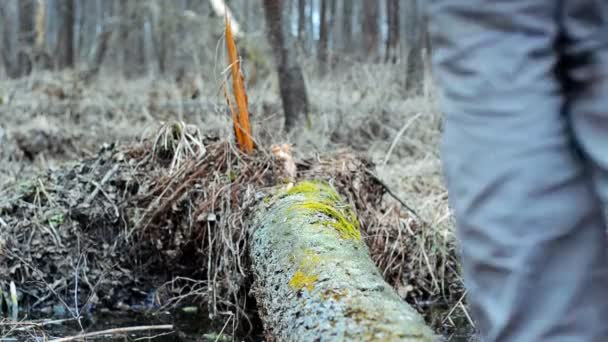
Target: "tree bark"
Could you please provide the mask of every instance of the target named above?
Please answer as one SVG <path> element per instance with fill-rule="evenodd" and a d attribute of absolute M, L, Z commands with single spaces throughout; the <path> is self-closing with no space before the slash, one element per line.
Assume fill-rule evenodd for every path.
<path fill-rule="evenodd" d="M 43 51 L 46 38 L 46 0 L 38 0 L 36 5 L 35 18 L 35 38 L 34 45 L 38 51 Z"/>
<path fill-rule="evenodd" d="M 252 225 L 251 256 L 254 279 L 253 289 L 267 336 L 272 340 L 285 341 L 346 340 L 351 341 L 433 341 L 437 340 L 420 315 L 402 299 L 390 285 L 386 283 L 371 258 L 357 228 L 356 219 L 337 194 L 329 186 L 306 182 L 295 186 L 283 196 L 257 207 Z"/>
<path fill-rule="evenodd" d="M 19 35 L 18 39 L 19 43 L 18 58 L 18 72 L 17 76 L 20 77 L 30 74 L 32 70 L 32 50 L 34 46 L 35 36 L 34 24 L 35 6 L 34 0 L 19 0 Z"/>
<path fill-rule="evenodd" d="M 306 44 L 308 55 L 314 54 L 314 39 L 315 25 L 313 19 L 315 15 L 315 0 L 309 0 L 308 2 L 309 4 L 307 20 L 307 33 L 306 37 L 307 39 Z"/>
<path fill-rule="evenodd" d="M 35 38 L 34 25 L 34 12 L 35 7 L 34 0 L 19 0 L 19 25 L 20 31 L 19 38 L 22 48 L 28 48 L 32 46 L 34 42 Z"/>
<path fill-rule="evenodd" d="M 344 0 L 343 3 L 342 29 L 342 49 L 345 54 L 353 52 L 353 38 L 352 34 L 353 24 L 353 2 L 349 0 Z"/>
<path fill-rule="evenodd" d="M 327 16 L 328 14 L 329 0 L 320 0 L 320 32 L 318 46 L 318 60 L 320 68 L 321 73 L 325 73 L 326 69 L 328 57 L 328 37 L 329 33 L 328 26 L 328 20 Z"/>
<path fill-rule="evenodd" d="M 3 24 L 1 28 L 2 30 L 2 42 L 0 50 L 0 55 L 1 55 L 5 71 L 8 77 L 15 78 L 19 76 L 19 66 L 17 57 L 18 43 L 15 38 L 18 34 L 18 30 L 16 27 L 17 23 L 16 22 L 18 9 L 15 2 L 11 1 L 0 1 L 0 18 Z"/>
<path fill-rule="evenodd" d="M 364 15 L 363 19 L 364 45 L 364 54 L 367 60 L 376 59 L 378 52 L 379 24 L 379 2 L 376 0 L 372 1 L 364 0 Z"/>
<path fill-rule="evenodd" d="M 88 57 L 87 68 L 82 75 L 86 83 L 90 83 L 96 78 L 99 73 L 102 64 L 107 52 L 108 48 L 109 41 L 112 35 L 112 31 L 110 28 L 106 28 L 104 31 L 100 32 L 96 38 L 93 46 Z"/>
<path fill-rule="evenodd" d="M 61 69 L 74 67 L 74 35 L 75 13 L 75 7 L 74 0 L 64 0 L 59 3 L 60 8 L 60 12 L 62 16 L 57 52 L 58 59 L 57 63 L 59 68 Z"/>
<path fill-rule="evenodd" d="M 166 1 L 158 0 L 154 3 L 157 7 L 158 11 L 153 12 L 152 17 L 152 23 L 154 32 L 153 37 L 153 43 L 158 64 L 158 70 L 161 75 L 167 74 L 168 62 L 172 59 L 171 55 L 175 52 L 174 41 L 170 40 L 170 32 L 175 30 L 173 23 L 161 14 L 165 13 L 169 11 L 172 4 Z"/>
<path fill-rule="evenodd" d="M 399 0 L 387 0 L 386 5 L 387 11 L 388 31 L 388 35 L 386 43 L 386 50 L 385 54 L 386 62 L 397 63 L 400 37 L 399 8 Z"/>
<path fill-rule="evenodd" d="M 288 133 L 298 126 L 302 118 L 308 118 L 308 100 L 306 88 L 301 68 L 297 62 L 292 49 L 288 49 L 282 29 L 281 6 L 283 1 L 279 0 L 264 0 L 264 7 L 269 39 L 273 50 L 274 58 L 278 73 L 280 92 L 285 119 L 285 129 Z"/>
<path fill-rule="evenodd" d="M 329 66 L 335 65 L 337 57 L 336 44 L 337 36 L 339 32 L 339 25 L 337 25 L 338 21 L 337 10 L 337 6 L 338 0 L 324 0 L 329 2 L 328 8 L 327 23 L 328 27 L 327 38 L 327 62 Z"/>
<path fill-rule="evenodd" d="M 306 0 L 298 0 L 298 39 L 301 46 L 304 46 L 305 41 L 306 29 Z"/>
<path fill-rule="evenodd" d="M 144 16 L 142 8 L 146 2 L 139 0 L 121 1 L 121 28 L 122 58 L 123 75 L 127 78 L 133 78 L 141 76 L 147 72 L 145 49 Z"/>
<path fill-rule="evenodd" d="M 417 92 L 424 81 L 424 54 L 425 46 L 428 41 L 426 38 L 426 26 L 423 20 L 420 12 L 420 8 L 418 0 L 408 0 L 405 12 L 406 18 L 406 36 L 408 45 L 407 50 L 406 83 L 405 87 L 407 92 Z"/>

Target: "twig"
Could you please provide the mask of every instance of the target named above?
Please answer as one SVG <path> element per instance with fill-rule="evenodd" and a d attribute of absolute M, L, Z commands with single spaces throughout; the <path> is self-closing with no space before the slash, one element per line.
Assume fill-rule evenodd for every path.
<path fill-rule="evenodd" d="M 51 204 L 54 206 L 56 205 L 55 201 L 52 199 L 46 190 L 45 187 L 40 178 L 38 178 L 37 181 L 40 187 L 39 189 L 41 193 L 45 195 L 45 196 L 49 202 Z"/>
<path fill-rule="evenodd" d="M 85 199 L 84 203 L 90 203 L 97 195 L 102 189 L 102 187 L 118 169 L 118 164 L 116 164 L 107 172 L 99 183 L 97 183 L 91 180 L 91 183 L 95 185 L 95 190 Z"/>
<path fill-rule="evenodd" d="M 175 333 L 173 332 L 175 331 L 171 331 L 167 332 L 161 333 L 151 336 L 146 336 L 137 338 L 132 341 L 134 341 L 151 340 L 168 335 Z"/>
<path fill-rule="evenodd" d="M 369 175 L 376 181 L 386 190 L 388 194 L 396 200 L 406 209 L 417 218 L 420 222 L 425 222 L 420 215 L 418 215 L 416 211 L 413 209 L 391 190 L 389 186 L 385 183 L 377 176 L 371 171 L 368 168 L 364 171 Z"/>
<path fill-rule="evenodd" d="M 0 326 L 16 326 L 15 331 L 24 331 L 36 328 L 40 328 L 44 327 L 48 325 L 57 325 L 63 323 L 74 320 L 71 318 L 67 319 L 50 320 L 39 322 L 33 321 L 13 322 L 15 323 L 9 322 L 5 323 L 5 322 L 0 323 Z"/>
<path fill-rule="evenodd" d="M 470 325 L 474 328 L 477 326 L 469 314 L 468 311 L 464 305 L 462 301 L 460 301 L 459 304 L 462 310 Z"/>
<path fill-rule="evenodd" d="M 453 305 L 451 309 L 448 312 L 445 317 L 442 321 L 442 324 L 446 322 L 450 318 L 452 314 L 458 306 L 463 300 L 466 296 L 467 295 L 467 291 L 465 290 L 464 292 L 458 300 L 455 305 Z"/>
<path fill-rule="evenodd" d="M 79 325 L 81 329 L 81 331 L 84 331 L 84 329 L 81 322 L 81 316 L 79 308 L 78 299 L 79 278 L 80 268 L 80 263 L 82 259 L 83 254 L 80 254 L 75 268 L 75 272 L 74 277 L 75 277 L 74 288 L 74 308 L 75 314 L 76 315 L 72 314 Z"/>
<path fill-rule="evenodd" d="M 79 340 L 91 337 L 106 335 L 119 334 L 131 332 L 143 331 L 148 330 L 172 330 L 174 325 L 151 325 L 149 326 L 138 326 L 118 328 L 110 329 L 99 331 L 87 333 L 51 340 L 48 342 L 62 342 Z"/>
<path fill-rule="evenodd" d="M 422 113 L 419 113 L 409 119 L 404 125 L 393 140 L 383 162 L 382 166 L 386 166 L 387 163 L 392 153 L 392 152 L 400 138 L 416 119 L 422 115 Z"/>
<path fill-rule="evenodd" d="M 9 227 L 8 226 L 8 225 L 0 216 L 0 225 L 5 228 Z"/>
<path fill-rule="evenodd" d="M 37 272 L 39 274 L 43 277 L 46 275 L 39 270 L 40 269 L 35 268 L 22 258 L 16 254 L 11 252 L 7 253 L 12 257 L 17 259 L 22 263 L 32 270 L 33 272 Z M 49 289 L 65 307 L 71 313 L 70 309 L 71 310 L 69 306 L 58 294 L 52 286 L 45 282 L 44 283 Z M 57 281 L 52 285 L 59 284 L 64 281 L 63 279 Z M 44 299 L 39 299 L 34 305 L 34 306 L 38 303 L 42 301 Z M 61 286 L 60 289 L 67 287 L 67 284 L 64 283 L 64 286 Z M 48 295 L 47 298 L 49 297 Z"/>
<path fill-rule="evenodd" d="M 222 336 L 225 329 L 232 318 L 234 316 L 230 316 L 229 318 L 224 325 L 220 332 L 216 338 L 214 342 L 218 342 L 219 340 Z"/>

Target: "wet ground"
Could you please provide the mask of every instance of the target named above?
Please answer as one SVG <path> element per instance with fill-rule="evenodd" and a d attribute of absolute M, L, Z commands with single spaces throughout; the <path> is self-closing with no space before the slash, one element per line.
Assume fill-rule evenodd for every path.
<path fill-rule="evenodd" d="M 37 320 L 32 317 L 27 322 L 15 323 L 4 322 L 0 323 L 5 328 L 12 327 L 0 337 L 0 341 L 44 341 L 77 336 L 83 334 L 94 335 L 87 338 L 86 341 L 125 341 L 148 340 L 162 342 L 217 341 L 233 341 L 234 327 L 232 318 L 211 320 L 207 314 L 190 308 L 176 312 L 137 313 L 133 312 L 103 312 L 90 316 L 83 317 L 79 320 L 70 317 L 58 316 L 52 318 L 46 317 Z M 252 338 L 248 341 L 263 340 Z"/>

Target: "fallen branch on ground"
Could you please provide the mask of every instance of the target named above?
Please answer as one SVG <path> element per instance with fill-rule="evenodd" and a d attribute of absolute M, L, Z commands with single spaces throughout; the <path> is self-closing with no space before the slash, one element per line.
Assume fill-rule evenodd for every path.
<path fill-rule="evenodd" d="M 73 336 L 55 339 L 48 342 L 62 342 L 79 340 L 92 337 L 99 336 L 107 335 L 122 334 L 132 332 L 144 331 L 149 330 L 172 330 L 174 325 L 152 325 L 148 326 L 138 326 L 118 328 L 110 329 L 88 333 L 81 334 Z"/>

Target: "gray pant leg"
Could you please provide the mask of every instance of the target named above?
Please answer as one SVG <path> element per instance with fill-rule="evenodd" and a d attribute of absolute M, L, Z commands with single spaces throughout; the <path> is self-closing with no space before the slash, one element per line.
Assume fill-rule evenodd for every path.
<path fill-rule="evenodd" d="M 608 340 L 608 309 L 605 226 L 600 207 L 586 166 L 576 150 L 569 119 L 564 110 L 561 81 L 554 72 L 559 57 L 554 47 L 560 33 L 558 1 L 536 0 L 493 1 L 489 0 L 430 0 L 428 10 L 433 51 L 433 67 L 443 93 L 442 108 L 445 115 L 445 127 L 442 151 L 446 180 L 457 222 L 469 302 L 485 342 L 599 342 Z"/>
<path fill-rule="evenodd" d="M 576 139 L 593 168 L 597 191 L 601 196 L 604 204 L 608 204 L 608 2 L 591 0 L 567 0 L 564 5 L 563 14 L 565 37 L 566 62 L 565 66 L 568 85 L 568 111 L 572 121 Z"/>

